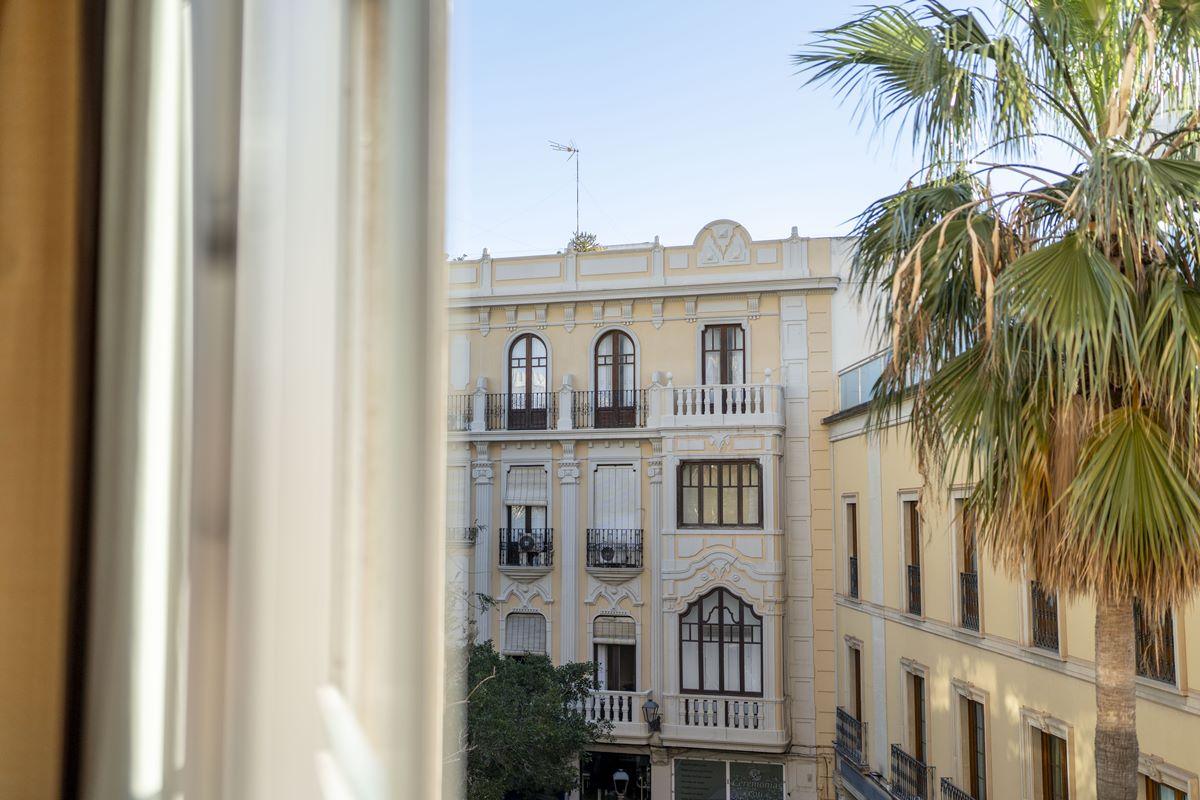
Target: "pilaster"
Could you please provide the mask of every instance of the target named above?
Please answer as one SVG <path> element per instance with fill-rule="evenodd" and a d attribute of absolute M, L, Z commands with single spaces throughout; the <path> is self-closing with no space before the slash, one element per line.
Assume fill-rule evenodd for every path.
<path fill-rule="evenodd" d="M 578 488 L 580 473 L 580 463 L 575 457 L 575 443 L 571 441 L 562 441 L 562 452 L 557 471 L 560 493 L 560 516 L 555 549 L 561 572 L 560 664 L 577 660 L 579 597 L 578 579 L 579 575 L 578 555 L 580 548 L 578 525 Z"/>
<path fill-rule="evenodd" d="M 487 444 L 475 444 L 475 458 L 471 463 L 471 474 L 474 491 L 474 504 L 477 529 L 475 552 L 476 593 L 489 596 L 493 595 L 492 578 L 494 551 L 492 543 L 493 517 L 492 493 L 494 481 L 494 463 L 490 460 Z M 492 613 L 489 609 L 477 613 L 477 640 L 481 642 L 492 638 L 491 624 Z"/>

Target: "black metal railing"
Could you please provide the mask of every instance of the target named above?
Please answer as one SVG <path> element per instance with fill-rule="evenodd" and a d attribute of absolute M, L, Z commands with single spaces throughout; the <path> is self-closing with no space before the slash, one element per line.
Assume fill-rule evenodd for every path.
<path fill-rule="evenodd" d="M 448 526 L 447 531 L 447 540 L 454 542 L 468 542 L 473 544 L 477 540 L 478 526 L 467 526 L 463 527 L 457 526 Z"/>
<path fill-rule="evenodd" d="M 447 430 L 460 432 L 470 430 L 473 413 L 473 394 L 452 394 L 448 396 L 447 409 Z"/>
<path fill-rule="evenodd" d="M 553 528 L 531 529 L 515 529 L 501 528 L 499 538 L 499 565 L 517 567 L 551 567 L 553 559 Z"/>
<path fill-rule="evenodd" d="M 1035 647 L 1049 650 L 1059 652 L 1059 640 L 1057 598 L 1055 594 L 1044 591 L 1038 581 L 1031 581 L 1030 585 L 1032 642 Z"/>
<path fill-rule="evenodd" d="M 943 777 L 940 782 L 940 796 L 941 800 L 975 800 L 970 794 L 956 785 L 948 778 Z"/>
<path fill-rule="evenodd" d="M 496 430 L 547 430 L 555 428 L 557 412 L 557 392 L 536 392 L 527 394 L 490 393 L 486 396 L 485 405 L 486 430 Z"/>
<path fill-rule="evenodd" d="M 865 763 L 863 756 L 863 724 L 845 709 L 839 706 L 836 710 L 836 748 L 844 757 L 850 759 L 855 765 L 861 765 Z"/>
<path fill-rule="evenodd" d="M 646 426 L 648 405 L 646 388 L 623 390 L 580 390 L 572 393 L 572 428 L 577 429 L 641 428 Z"/>
<path fill-rule="evenodd" d="M 978 632 L 980 628 L 978 574 L 974 572 L 960 572 L 960 619 L 961 627 Z"/>
<path fill-rule="evenodd" d="M 643 568 L 643 529 L 587 529 L 587 566 L 597 568 Z"/>
<path fill-rule="evenodd" d="M 891 749 L 891 789 L 893 797 L 903 800 L 929 800 L 929 768 L 925 763 L 908 754 L 897 744 L 892 744 Z"/>
<path fill-rule="evenodd" d="M 853 598 L 859 598 L 859 580 L 858 559 L 855 555 L 848 557 L 848 595 Z"/>
<path fill-rule="evenodd" d="M 916 564 L 909 564 L 907 567 L 907 607 L 908 613 L 915 615 L 921 615 L 922 611 L 921 576 L 920 565 Z"/>
<path fill-rule="evenodd" d="M 1139 676 L 1174 685 L 1176 681 L 1175 651 L 1173 639 L 1173 619 L 1169 610 L 1157 624 L 1147 620 L 1140 604 L 1134 601 L 1135 625 L 1136 669 Z"/>

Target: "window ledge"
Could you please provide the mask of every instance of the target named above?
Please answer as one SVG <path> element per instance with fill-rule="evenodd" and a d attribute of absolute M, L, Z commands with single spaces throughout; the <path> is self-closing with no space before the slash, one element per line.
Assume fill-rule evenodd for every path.
<path fill-rule="evenodd" d="M 501 573 L 516 580 L 525 582 L 532 581 L 549 574 L 552 570 L 552 566 L 511 566 L 501 565 L 499 569 Z"/>
<path fill-rule="evenodd" d="M 616 584 L 625 582 L 639 575 L 644 571 L 642 567 L 607 567 L 587 566 L 586 572 L 601 581 Z"/>

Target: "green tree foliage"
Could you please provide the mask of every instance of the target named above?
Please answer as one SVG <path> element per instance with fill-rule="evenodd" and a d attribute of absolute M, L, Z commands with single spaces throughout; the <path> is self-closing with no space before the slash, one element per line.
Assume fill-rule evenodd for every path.
<path fill-rule="evenodd" d="M 1137 759 L 1133 601 L 1155 616 L 1192 599 L 1200 582 L 1200 163 L 1200 4 L 1190 0 L 999 0 L 1000 14 L 927 1 L 866 8 L 794 58 L 804 72 L 856 99 L 864 119 L 908 131 L 927 165 L 909 186 L 872 204 L 859 219 L 853 275 L 892 344 L 892 362 L 880 380 L 872 416 L 881 423 L 911 408 L 910 434 L 926 479 L 933 483 L 970 482 L 975 488 L 969 500 L 984 547 L 1014 574 L 1026 573 L 1064 596 L 1090 596 L 1096 601 L 1096 771 L 1098 800 L 1131 800 L 1136 795 Z M 1047 150 L 1068 153 L 1069 165 L 1047 159 Z"/>
<path fill-rule="evenodd" d="M 466 795 L 469 800 L 530 800 L 553 797 L 578 785 L 580 756 L 592 742 L 607 736 L 611 724 L 588 723 L 575 708 L 592 688 L 593 666 L 589 663 L 572 663 L 555 667 L 547 656 L 533 655 L 516 658 L 499 655 L 490 641 L 470 646 L 467 667 L 467 722 L 463 748 L 466 761 Z"/>
<path fill-rule="evenodd" d="M 585 231 L 576 231 L 568 243 L 568 248 L 577 252 L 588 252 L 602 250 L 603 248 L 599 243 L 596 234 Z"/>

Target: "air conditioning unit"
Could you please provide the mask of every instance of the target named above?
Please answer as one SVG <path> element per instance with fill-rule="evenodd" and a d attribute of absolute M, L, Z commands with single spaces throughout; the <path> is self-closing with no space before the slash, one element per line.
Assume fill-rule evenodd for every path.
<path fill-rule="evenodd" d="M 537 543 L 534 537 L 529 534 L 523 534 L 518 541 L 518 549 L 522 552 L 534 552 L 537 546 Z"/>
<path fill-rule="evenodd" d="M 615 563 L 617 556 L 616 549 L 610 545 L 605 545 L 600 548 L 599 553 L 600 559 L 603 564 L 611 564 Z"/>

